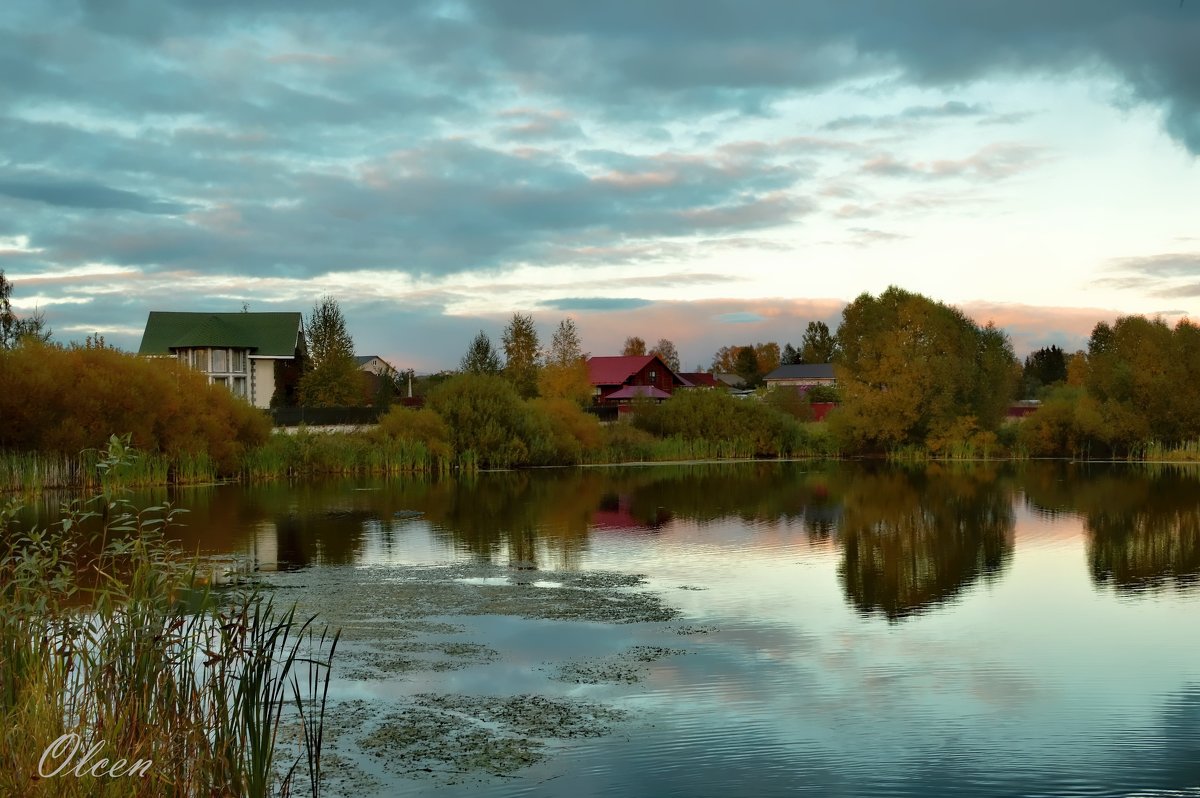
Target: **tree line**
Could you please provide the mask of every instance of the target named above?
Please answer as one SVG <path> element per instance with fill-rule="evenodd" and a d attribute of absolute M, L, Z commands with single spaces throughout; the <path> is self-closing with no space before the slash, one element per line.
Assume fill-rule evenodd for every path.
<path fill-rule="evenodd" d="M 836 332 L 820 321 L 809 322 L 798 346 L 771 342 L 722 347 L 712 358 L 711 371 L 736 373 L 751 384 L 782 363 L 832 363 L 838 384 L 841 405 L 828 417 L 828 430 L 840 452 L 889 453 L 911 449 L 944 456 L 956 447 L 1037 456 L 1138 456 L 1191 442 L 1200 446 L 1200 401 L 1194 387 L 1200 377 L 1200 327 L 1185 319 L 1171 326 L 1162 320 L 1129 315 L 1095 325 L 1085 350 L 1069 354 L 1056 345 L 1040 348 L 1018 362 L 1007 334 L 990 323 L 980 326 L 956 308 L 895 286 L 876 296 L 864 293 L 846 306 Z M 499 349 L 481 329 L 459 362 L 461 375 L 501 378 L 519 399 L 564 400 L 579 407 L 590 403 L 593 395 L 579 333 L 572 319 L 562 319 L 545 347 L 529 314 L 514 313 L 502 332 Z M 336 298 L 323 296 L 303 323 L 307 346 L 295 393 L 301 403 L 312 405 L 386 404 L 403 373 L 384 375 L 374 396 L 356 362 L 353 341 Z M 46 370 L 32 362 L 15 373 L 25 345 L 68 353 L 43 356 L 57 363 L 60 376 L 74 373 L 89 361 L 110 358 L 103 370 L 128 374 L 129 384 L 138 383 L 138 366 L 118 364 L 99 335 L 71 348 L 48 344 L 51 334 L 41 313 L 19 318 L 11 307 L 12 287 L 0 270 L 0 350 L 7 386 L 23 385 Z M 652 348 L 641 337 L 631 336 L 624 342 L 623 355 L 657 354 L 673 369 L 679 368 L 679 354 L 672 341 L 661 337 Z M 1040 407 L 1019 425 L 1005 424 L 1008 407 L 1018 397 L 1040 399 Z M 775 395 L 767 403 L 785 415 L 804 420 L 806 409 Z M 235 413 L 224 410 L 226 422 L 248 431 L 233 436 L 248 443 L 261 435 Z M 37 409 L 14 407 L 3 416 L 13 420 Z M 174 449 L 182 445 L 148 432 L 155 444 Z M 82 385 L 59 386 L 47 375 L 47 390 L 67 392 Z M 8 445 L 37 446 L 32 440 L 17 440 L 9 429 Z M 110 396 L 99 382 L 86 389 L 98 395 Z M 54 449 L 76 445 L 74 439 L 53 442 Z M 59 407 L 63 402 L 47 400 L 44 408 Z M 32 382 L 26 395 L 41 396 Z"/>

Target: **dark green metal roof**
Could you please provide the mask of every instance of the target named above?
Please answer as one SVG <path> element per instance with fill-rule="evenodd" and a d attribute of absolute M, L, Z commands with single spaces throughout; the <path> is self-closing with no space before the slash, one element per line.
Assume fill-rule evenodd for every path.
<path fill-rule="evenodd" d="M 152 311 L 149 315 L 139 350 L 140 355 L 166 355 L 179 348 L 208 347 L 229 347 L 250 349 L 254 355 L 269 357 L 294 357 L 299 342 L 302 322 L 301 312 L 260 312 L 208 313 Z"/>

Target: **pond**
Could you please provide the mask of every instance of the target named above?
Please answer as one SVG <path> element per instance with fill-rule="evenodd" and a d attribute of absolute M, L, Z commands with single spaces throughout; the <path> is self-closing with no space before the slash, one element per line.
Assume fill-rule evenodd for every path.
<path fill-rule="evenodd" d="M 171 498 L 189 511 L 179 534 L 187 547 L 234 558 L 262 572 L 277 596 L 345 629 L 331 700 L 326 771 L 334 795 L 724 795 L 943 796 L 1200 795 L 1200 471 L 1187 468 L 1055 463 L 894 466 L 856 463 L 748 462 L 499 472 L 460 479 L 331 482 L 183 490 Z"/>

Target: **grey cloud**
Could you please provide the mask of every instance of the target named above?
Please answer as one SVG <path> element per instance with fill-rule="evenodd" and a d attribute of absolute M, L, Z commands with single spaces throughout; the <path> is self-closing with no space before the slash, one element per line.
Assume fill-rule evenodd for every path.
<path fill-rule="evenodd" d="M 571 297 L 544 301 L 540 303 L 543 307 L 565 311 L 590 310 L 596 311 L 615 310 L 630 310 L 643 307 L 653 303 L 649 300 L 633 298 L 593 297 Z"/>
<path fill-rule="evenodd" d="M 556 140 L 582 138 L 584 133 L 579 123 L 563 112 L 549 112 L 530 109 L 509 111 L 501 115 L 505 122 L 501 132 L 505 138 L 513 140 Z"/>
<path fill-rule="evenodd" d="M 1109 270 L 1112 276 L 1098 279 L 1097 284 L 1123 290 L 1142 290 L 1162 299 L 1188 299 L 1200 296 L 1200 282 L 1194 282 L 1200 275 L 1200 253 L 1166 253 L 1154 255 L 1116 259 L 1110 263 Z"/>
<path fill-rule="evenodd" d="M 908 83 L 945 89 L 992 75 L 1059 75 L 1107 68 L 1124 80 L 1134 100 L 1162 106 L 1167 131 L 1196 154 L 1200 150 L 1200 10 L 1195 3 L 1129 3 L 1124 0 L 1079 0 L 964 3 L 959 0 L 874 1 L 850 5 L 768 0 L 745 5 L 713 0 L 611 0 L 599 14 L 591 4 L 543 0 L 497 2 L 463 1 L 458 15 L 446 15 L 443 3 L 362 2 L 348 9 L 320 2 L 154 2 L 150 0 L 88 1 L 80 9 L 69 3 L 53 5 L 40 17 L 29 11 L 17 24 L 44 32 L 0 45 L 7 86 L 130 110 L 184 113 L 213 111 L 252 118 L 290 117 L 316 124 L 403 115 L 405 98 L 467 99 L 469 106 L 501 93 L 508 82 L 528 92 L 583 102 L 612 119 L 646 119 L 694 112 L 771 113 L 774 102 L 793 91 L 824 88 L 862 77 L 899 77 Z M 203 49 L 204 38 L 228 37 L 240 31 L 283 34 L 296 43 L 264 63 L 224 64 L 247 52 Z M 915 107 L 913 117 L 970 115 L 970 105 Z M 313 91 L 296 88 L 266 66 L 304 70 Z M 248 35 L 242 40 L 251 55 L 257 44 Z M 279 56 L 306 53 L 303 61 Z"/>
<path fill-rule="evenodd" d="M 149 214 L 180 214 L 188 209 L 187 205 L 148 197 L 134 192 L 93 183 L 67 180 L 51 176 L 25 172 L 6 175 L 0 173 L 0 195 L 58 206 L 76 208 L 126 210 Z"/>
<path fill-rule="evenodd" d="M 1016 143 L 998 143 L 983 148 L 974 154 L 960 159 L 945 159 L 928 162 L 910 163 L 900 161 L 889 154 L 882 154 L 867 161 L 861 169 L 866 173 L 879 176 L 931 179 L 956 177 L 990 181 L 1014 176 L 1030 169 L 1044 161 L 1046 157 L 1042 148 Z"/>
<path fill-rule="evenodd" d="M 883 115 L 856 115 L 837 118 L 823 125 L 822 129 L 832 131 L 857 128 L 891 128 L 900 125 L 929 120 L 941 120 L 951 118 L 984 117 L 991 116 L 985 106 L 959 101 L 948 101 L 942 104 L 931 106 L 910 106 L 895 114 Z"/>
<path fill-rule="evenodd" d="M 153 269 L 186 268 L 204 272 L 216 269 L 265 274 L 313 274 L 334 269 L 391 269 L 430 275 L 494 268 L 515 260 L 539 263 L 582 241 L 597 240 L 629 246 L 648 239 L 785 224 L 809 211 L 805 200 L 780 191 L 804 176 L 797 168 L 725 159 L 685 158 L 669 153 L 656 156 L 620 157 L 620 169 L 589 175 L 553 152 L 512 153 L 446 138 L 361 164 L 356 173 L 301 171 L 283 174 L 250 164 L 248 174 L 253 181 L 259 168 L 274 176 L 276 203 L 257 186 L 249 186 L 246 201 L 234 196 L 189 214 L 186 219 L 127 220 L 116 230 L 99 218 L 76 220 L 47 219 L 32 242 L 60 261 L 105 260 Z"/>
<path fill-rule="evenodd" d="M 1200 297 L 1200 283 L 1189 283 L 1164 288 L 1154 291 L 1152 295 L 1166 299 L 1185 299 L 1189 298 Z"/>
<path fill-rule="evenodd" d="M 866 227 L 853 227 L 848 230 L 853 234 L 847 243 L 859 247 L 864 247 L 908 239 L 910 236 Z"/>
<path fill-rule="evenodd" d="M 1170 253 L 1148 256 L 1119 259 L 1112 264 L 1113 270 L 1158 278 L 1187 277 L 1200 275 L 1200 252 L 1194 253 Z"/>
<path fill-rule="evenodd" d="M 559 91 L 610 96 L 618 86 L 632 87 L 625 94 L 641 97 L 647 92 L 666 97 L 710 92 L 716 102 L 722 93 L 763 93 L 826 86 L 862 75 L 885 75 L 899 71 L 907 81 L 927 86 L 952 87 L 993 74 L 1061 74 L 1107 66 L 1124 79 L 1136 99 L 1164 107 L 1167 131 L 1196 155 L 1200 150 L 1200 5 L 1163 2 L 1131 4 L 1122 0 L 1078 0 L 1055 2 L 962 3 L 957 0 L 917 0 L 905 3 L 821 4 L 774 0 L 745 4 L 690 0 L 613 0 L 597 15 L 589 5 L 546 0 L 487 4 L 474 0 L 475 15 L 494 26 L 551 41 L 583 40 L 590 69 L 551 80 Z M 515 64 L 532 70 L 536 63 Z"/>

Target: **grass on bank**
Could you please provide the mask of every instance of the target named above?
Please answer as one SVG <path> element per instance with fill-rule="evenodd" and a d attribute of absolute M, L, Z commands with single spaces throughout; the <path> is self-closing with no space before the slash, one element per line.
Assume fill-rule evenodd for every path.
<path fill-rule="evenodd" d="M 325 701 L 338 637 L 272 602 L 255 589 L 222 596 L 199 585 L 196 564 L 165 539 L 164 532 L 177 521 L 177 512 L 168 506 L 135 510 L 109 487 L 90 502 L 69 505 L 62 521 L 47 529 L 15 529 L 17 503 L 10 500 L 0 511 L 0 760 L 0 795 L 78 797 L 236 795 L 241 796 L 318 795 Z M 117 440 L 97 463 L 100 473 L 119 472 L 131 463 L 130 455 Z M 117 777 L 93 775 L 91 766 L 103 759 L 124 763 L 140 772 Z M 76 735 L 55 752 L 45 752 L 64 735 Z M 70 740 L 78 741 L 78 753 L 72 758 Z M 74 768 L 86 759 L 79 777 Z"/>

